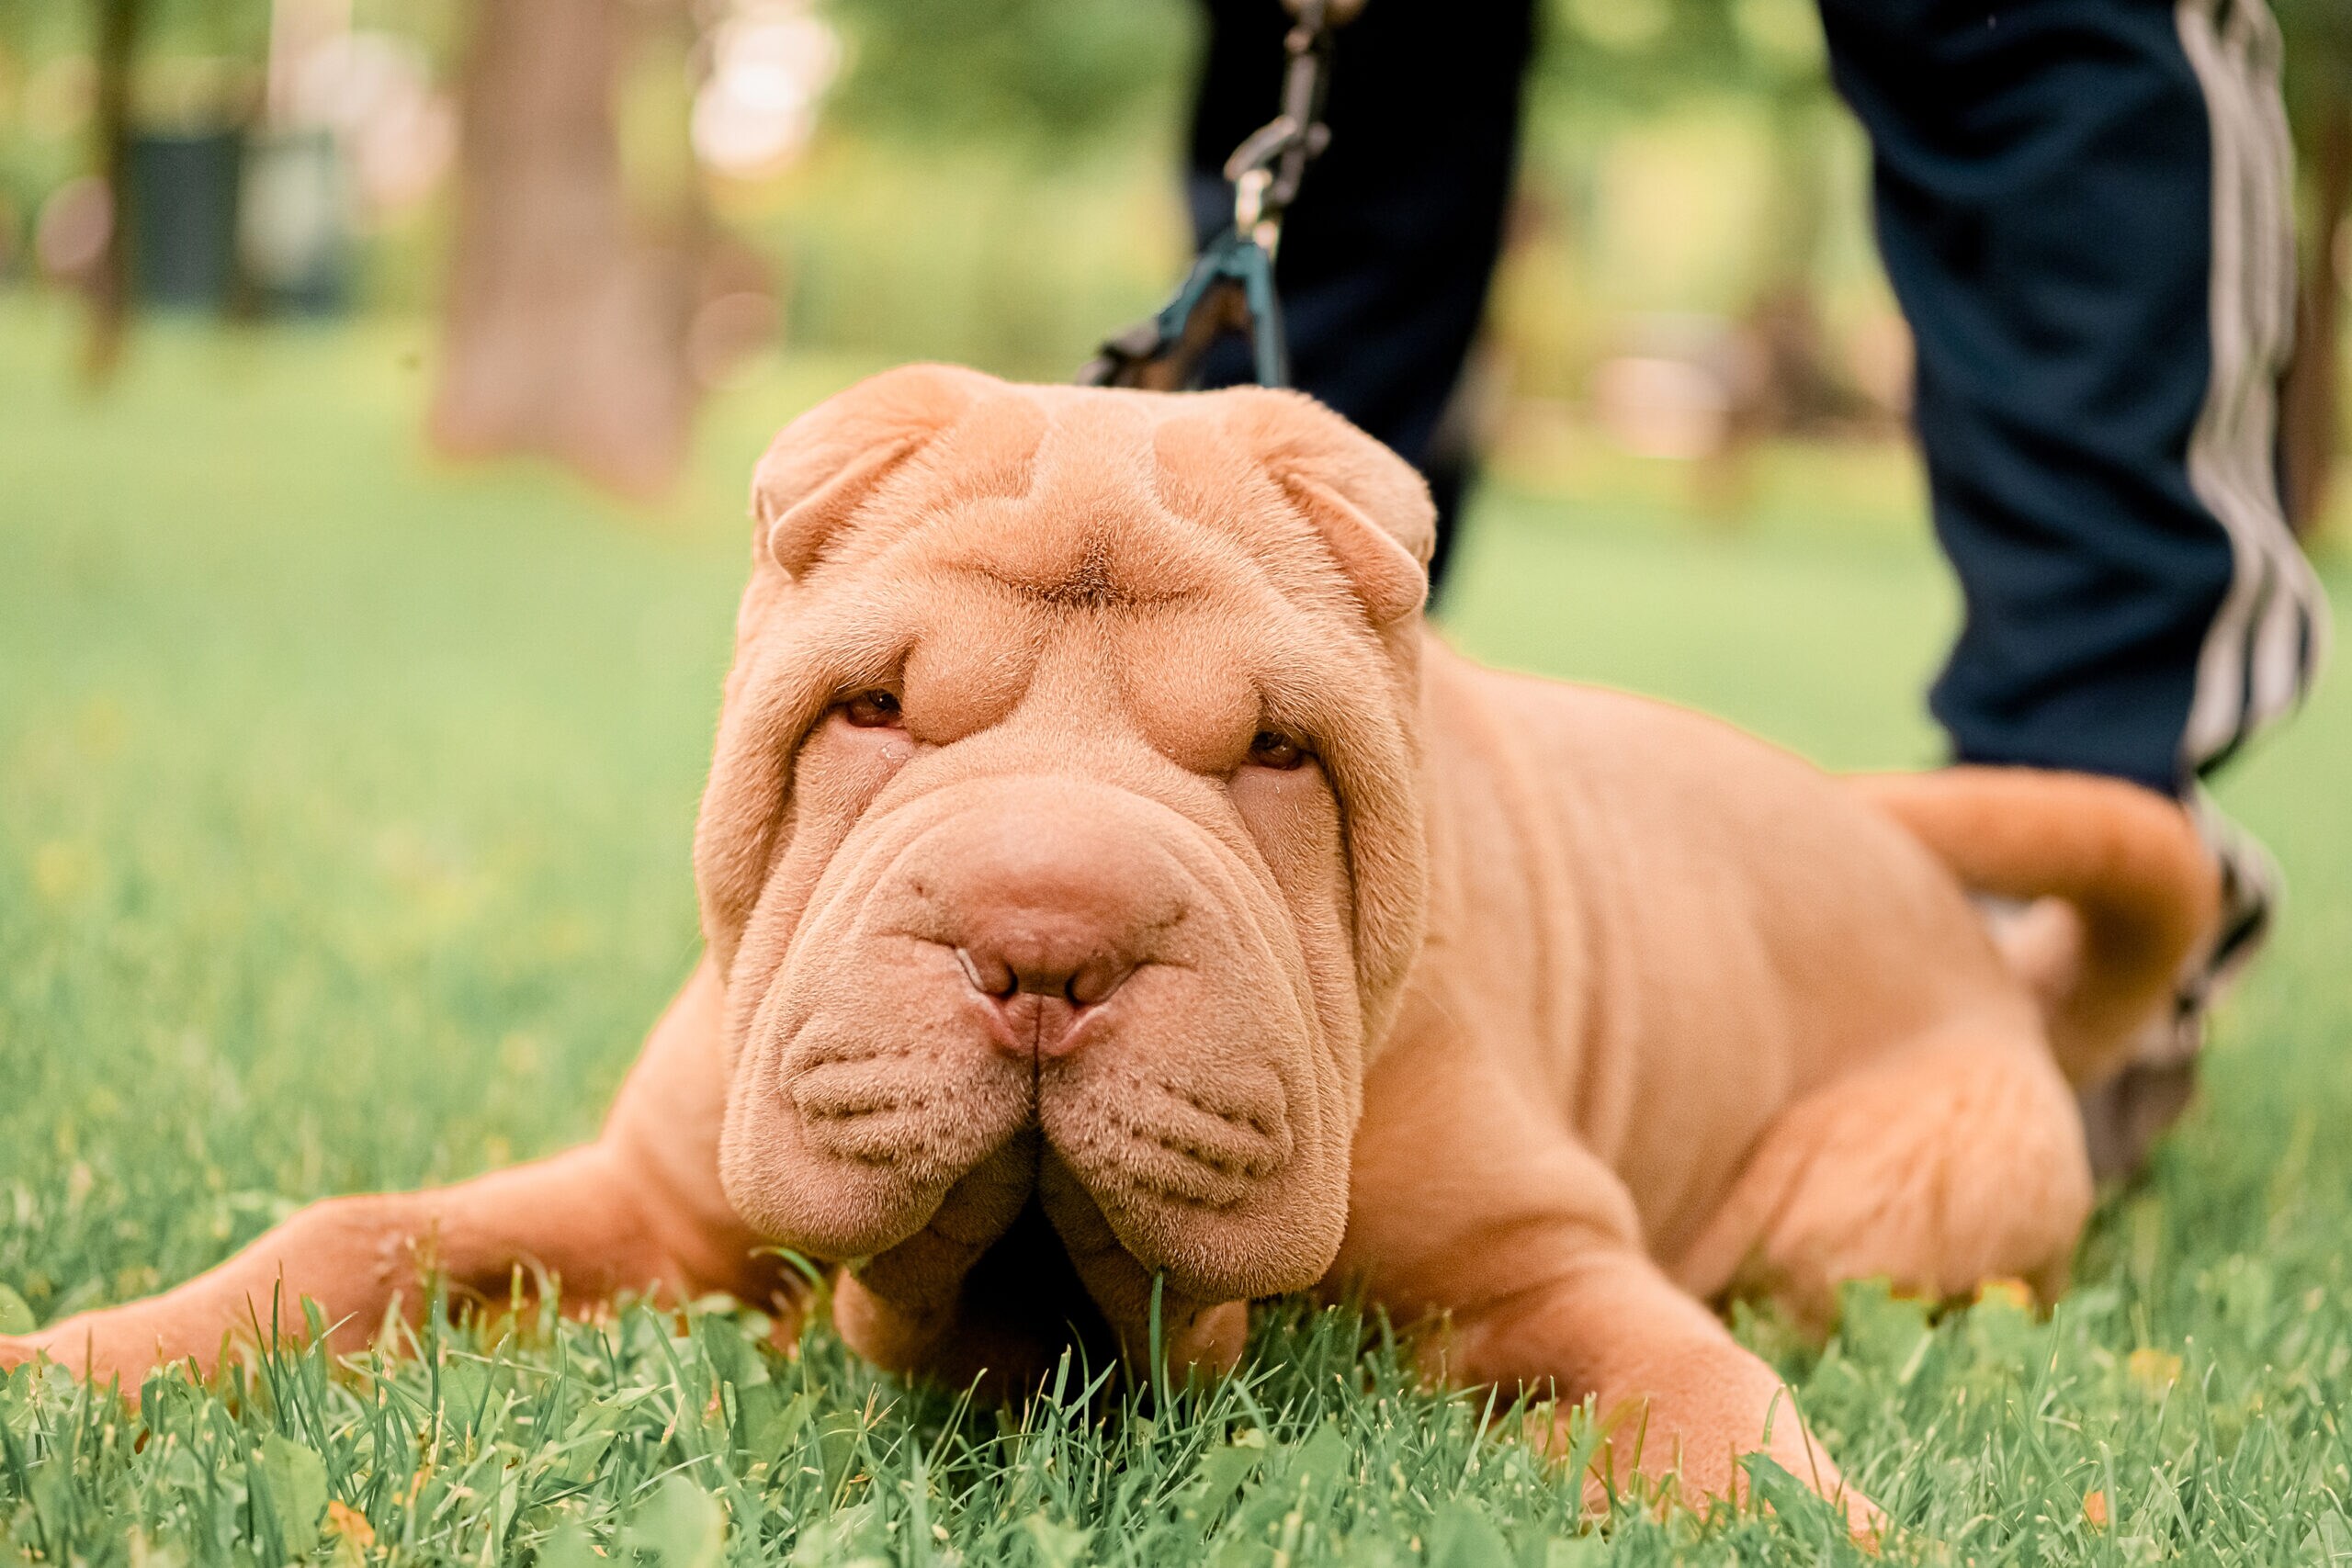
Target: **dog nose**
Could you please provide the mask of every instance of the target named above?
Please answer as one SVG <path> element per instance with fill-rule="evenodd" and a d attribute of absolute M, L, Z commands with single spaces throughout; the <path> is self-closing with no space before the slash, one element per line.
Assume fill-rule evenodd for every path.
<path fill-rule="evenodd" d="M 1015 907 L 1000 918 L 967 922 L 966 941 L 954 951 L 968 984 L 990 1002 L 995 1015 L 991 1036 L 1000 1048 L 1018 1055 L 1058 1056 L 1078 1045 L 1078 1025 L 1091 1009 L 1107 999 L 1137 965 L 1110 931 L 1080 914 Z"/>
<path fill-rule="evenodd" d="M 1080 1008 L 1104 1000 L 1135 967 L 1133 961 L 1120 954 L 1095 950 L 1102 945 L 1082 931 L 1043 931 L 1034 926 L 958 946 L 955 954 L 973 987 L 1001 1002 L 1022 995 L 1060 998 Z"/>
<path fill-rule="evenodd" d="M 1171 863 L 1118 824 L 1090 821 L 1084 816 L 1015 809 L 974 824 L 921 876 L 929 897 L 944 916 L 939 939 L 951 947 L 967 984 L 992 1005 L 992 1037 L 1002 1050 L 1023 1055 L 1056 1055 L 1078 1048 L 1085 1035 L 1080 1025 L 1147 961 L 1152 935 L 1180 917 L 1182 900 Z"/>

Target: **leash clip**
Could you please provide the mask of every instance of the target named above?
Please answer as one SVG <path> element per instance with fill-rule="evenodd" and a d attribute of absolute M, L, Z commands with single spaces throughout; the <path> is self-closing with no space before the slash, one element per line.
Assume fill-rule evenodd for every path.
<path fill-rule="evenodd" d="M 1106 341 L 1076 378 L 1080 385 L 1183 389 L 1196 386 L 1203 361 L 1216 340 L 1229 333 L 1246 334 L 1251 342 L 1255 378 L 1265 387 L 1287 386 L 1290 369 L 1272 272 L 1284 217 L 1298 193 L 1307 164 L 1329 143 L 1329 130 L 1321 118 L 1333 46 L 1329 0 L 1302 0 L 1283 40 L 1287 58 L 1280 113 L 1235 149 L 1222 170 L 1235 188 L 1234 222 L 1206 243 L 1173 297 L 1157 314 Z"/>

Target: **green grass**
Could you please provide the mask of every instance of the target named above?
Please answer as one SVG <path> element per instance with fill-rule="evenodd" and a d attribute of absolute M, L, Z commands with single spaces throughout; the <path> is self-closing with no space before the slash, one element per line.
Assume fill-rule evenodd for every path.
<path fill-rule="evenodd" d="M 43 1319 L 185 1278 L 319 1194 L 455 1178 L 583 1137 L 696 944 L 687 847 L 745 545 L 741 479 L 773 425 L 857 367 L 775 368 L 716 404 L 689 493 L 659 515 L 622 513 L 535 468 L 441 472 L 415 449 L 422 328 L 243 337 L 159 332 L 103 402 L 71 391 L 65 321 L 17 303 L 0 317 L 0 1276 Z M 1627 1505 L 1601 1523 L 1476 1400 L 1419 1391 L 1376 1332 L 1345 1314 L 1271 1314 L 1245 1378 L 1163 1400 L 1071 1382 L 1023 1416 L 972 1411 L 873 1376 L 818 1331 L 789 1361 L 752 1348 L 757 1323 L 716 1311 L 691 1326 L 640 1312 L 607 1326 L 429 1334 L 424 1355 L 342 1371 L 288 1353 L 251 1388 L 158 1387 L 135 1419 L 52 1372 L 0 1382 L 0 1562 L 1821 1562 L 1849 1555 L 1814 1510 L 1661 1522 Z M 2206 1095 L 2141 1189 L 2102 1210 L 2070 1298 L 2046 1321 L 1996 1304 L 1937 1320 L 1864 1292 L 1822 1351 L 1754 1321 L 1742 1330 L 1791 1372 L 1822 1436 L 1905 1528 L 1889 1555 L 1930 1562 L 2308 1562 L 2352 1556 L 2352 686 L 2339 681 L 2224 792 L 2288 863 L 2297 895 L 2277 952 L 2220 1030 Z M 1916 763 L 1934 755 L 1917 695 L 1951 623 L 1951 593 L 1884 454 L 1791 454 L 1768 463 L 1753 525 L 1726 535 L 1641 500 L 1647 479 L 1586 502 L 1498 494 L 1483 508 L 1451 621 L 1464 644 L 1492 659 L 1659 692 L 1724 713 L 1835 764 Z"/>

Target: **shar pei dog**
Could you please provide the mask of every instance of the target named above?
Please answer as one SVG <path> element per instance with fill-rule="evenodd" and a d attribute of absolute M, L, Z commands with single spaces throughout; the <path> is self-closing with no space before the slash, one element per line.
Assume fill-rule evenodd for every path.
<path fill-rule="evenodd" d="M 2114 1069 L 2214 914 L 2211 865 L 2179 808 L 2120 783 L 1993 769 L 1841 781 L 1726 727 L 1655 701 L 1475 668 L 1422 627 L 1432 505 L 1408 465 L 1305 396 L 1254 389 L 1181 395 L 1015 386 L 965 370 L 917 366 L 871 378 L 791 423 L 756 469 L 754 550 L 694 855 L 707 956 L 661 1020 L 594 1144 L 435 1192 L 341 1197 L 305 1209 L 213 1270 L 161 1296 L 74 1316 L 0 1348 L 131 1384 L 164 1361 L 211 1362 L 273 1311 L 292 1336 L 312 1297 L 348 1347 L 441 1282 L 503 1300 L 516 1268 L 560 1280 L 567 1301 L 723 1292 L 791 1314 L 805 1297 L 777 1247 L 833 1266 L 831 1313 L 849 1344 L 890 1370 L 1019 1388 L 1069 1344 L 1140 1359 L 1155 1316 L 1172 1360 L 1215 1372 L 1241 1354 L 1251 1301 L 1288 1292 L 1356 1292 L 1422 1338 L 1446 1379 L 1593 1402 L 1621 1435 L 1607 1461 L 1720 1495 L 1759 1450 L 1835 1496 L 1844 1490 L 1767 1366 L 1736 1342 L 1708 1303 L 1755 1292 L 1820 1323 L 1849 1278 L 1947 1298 L 1996 1276 L 2058 1287 L 2093 1194 L 2074 1089 Z M 1970 892 L 2041 902 L 1999 942 Z"/>

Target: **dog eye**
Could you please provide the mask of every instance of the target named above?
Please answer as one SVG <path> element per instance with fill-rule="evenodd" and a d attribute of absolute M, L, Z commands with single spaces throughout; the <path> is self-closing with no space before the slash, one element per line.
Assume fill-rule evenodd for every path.
<path fill-rule="evenodd" d="M 900 701 L 894 694 L 877 689 L 860 693 L 842 705 L 842 713 L 852 727 L 869 728 L 894 728 L 900 724 Z"/>
<path fill-rule="evenodd" d="M 1295 770 L 1306 761 L 1310 752 L 1291 736 L 1278 731 L 1261 730 L 1254 737 L 1250 752 L 1250 761 L 1254 765 L 1283 771 Z"/>

